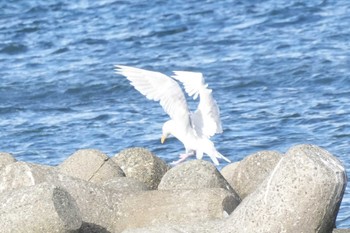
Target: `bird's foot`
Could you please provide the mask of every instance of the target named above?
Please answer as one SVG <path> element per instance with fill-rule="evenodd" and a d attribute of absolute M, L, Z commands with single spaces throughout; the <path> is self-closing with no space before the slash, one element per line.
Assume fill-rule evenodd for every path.
<path fill-rule="evenodd" d="M 171 162 L 171 165 L 176 165 L 182 162 L 188 158 L 188 157 L 192 155 L 192 153 L 183 153 L 185 154 L 180 154 L 179 157 L 181 159 Z"/>
<path fill-rule="evenodd" d="M 188 158 L 188 157 L 192 155 L 191 153 L 182 153 L 184 154 L 180 154 L 179 157 L 179 158 L 184 160 Z"/>

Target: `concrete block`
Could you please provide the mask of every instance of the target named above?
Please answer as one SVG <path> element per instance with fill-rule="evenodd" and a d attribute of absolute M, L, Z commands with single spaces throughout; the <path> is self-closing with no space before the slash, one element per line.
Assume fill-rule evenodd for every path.
<path fill-rule="evenodd" d="M 135 179 L 128 177 L 115 177 L 101 184 L 105 187 L 113 189 L 116 191 L 121 192 L 127 192 L 146 191 L 150 189 L 143 183 Z"/>
<path fill-rule="evenodd" d="M 335 226 L 335 221 L 340 204 L 345 188 L 347 180 L 345 170 L 343 166 L 338 159 L 322 148 L 312 145 L 300 145 L 290 148 L 286 154 L 278 163 L 270 174 L 264 181 L 251 195 L 247 196 L 231 215 L 228 220 L 227 226 L 231 229 L 240 229 L 240 233 L 257 231 L 274 233 L 281 232 L 310 232 L 327 233 L 332 231 Z"/>
<path fill-rule="evenodd" d="M 340 204 L 346 185 L 347 179 L 344 167 L 338 159 L 322 148 L 312 145 L 299 145 L 289 149 L 285 156 L 283 156 L 270 174 L 258 187 L 258 188 L 245 198 L 229 217 L 220 221 L 208 221 L 195 224 L 176 224 L 152 226 L 136 229 L 130 229 L 123 231 L 126 233 L 136 233 L 140 232 L 147 233 L 173 233 L 177 232 L 190 233 L 209 233 L 213 232 L 222 233 L 249 233 L 253 232 L 272 233 L 288 232 L 309 233 L 327 233 L 332 232 L 335 225 L 335 221 Z M 333 232 L 342 232 L 338 229 Z"/>
<path fill-rule="evenodd" d="M 237 193 L 242 200 L 248 195 L 254 191 L 266 178 L 271 172 L 282 157 L 281 153 L 274 151 L 261 151 L 248 156 L 239 162 L 230 164 L 225 167 L 221 170 L 221 173 L 228 182 Z"/>
<path fill-rule="evenodd" d="M 189 223 L 193 224 L 197 222 L 203 222 L 215 219 L 222 219 L 226 217 L 235 209 L 237 205 L 235 197 L 229 191 L 219 188 L 214 189 L 177 190 L 158 190 L 142 192 L 132 196 L 126 197 L 119 207 L 120 215 L 115 229 L 123 229 L 143 227 L 153 225 L 160 225 L 172 223 Z"/>
<path fill-rule="evenodd" d="M 332 233 L 350 233 L 350 229 L 334 229 Z"/>
<path fill-rule="evenodd" d="M 237 194 L 212 163 L 202 160 L 192 160 L 190 161 L 186 161 L 170 169 L 163 177 L 158 187 L 159 190 L 184 189 L 191 189 L 214 188 L 222 188 L 227 190 L 235 196 L 237 200 L 237 204 L 241 201 Z"/>
<path fill-rule="evenodd" d="M 45 182 L 61 187 L 66 190 L 75 200 L 80 210 L 83 222 L 82 227 L 82 232 L 105 232 L 112 229 L 111 227 L 116 218 L 115 214 L 118 204 L 122 200 L 122 196 L 118 195 L 114 190 L 107 188 L 103 188 L 102 186 L 80 179 L 68 176 L 59 172 L 52 167 L 23 162 L 17 162 L 9 165 L 0 171 L 0 193 L 5 191 L 16 190 L 25 187 L 36 185 Z"/>
<path fill-rule="evenodd" d="M 133 178 L 146 184 L 149 189 L 157 189 L 159 183 L 161 179 L 165 173 L 168 169 L 167 164 L 148 150 L 144 148 L 139 148 L 130 148 L 123 150 L 113 157 L 112 156 L 112 160 L 118 164 L 124 172 L 127 177 Z"/>
<path fill-rule="evenodd" d="M 42 184 L 11 191 L 0 193 L 0 228 L 2 233 L 6 233 L 21 232 L 26 233 L 49 232 L 66 233 L 77 232 L 82 223 L 79 209 L 75 201 L 68 192 L 61 188 L 47 183 L 42 183 Z"/>
<path fill-rule="evenodd" d="M 16 161 L 16 159 L 9 153 L 4 152 L 0 152 L 0 170 L 5 166 L 11 163 L 17 162 Z"/>
<path fill-rule="evenodd" d="M 119 166 L 115 163 L 105 154 L 97 150 L 91 149 L 82 149 L 75 152 L 58 166 L 59 171 L 67 175 L 82 179 L 88 181 L 96 183 L 101 183 L 115 177 L 121 177 L 125 175 Z"/>

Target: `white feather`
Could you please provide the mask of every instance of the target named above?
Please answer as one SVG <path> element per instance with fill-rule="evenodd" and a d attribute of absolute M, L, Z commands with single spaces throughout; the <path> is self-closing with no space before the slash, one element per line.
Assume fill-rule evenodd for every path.
<path fill-rule="evenodd" d="M 196 111 L 191 115 L 192 121 L 196 130 L 199 135 L 210 137 L 217 133 L 222 133 L 222 127 L 220 117 L 219 109 L 216 102 L 212 96 L 212 90 L 207 88 L 208 86 L 204 81 L 203 75 L 201 73 L 182 71 L 175 71 L 173 78 L 183 83 L 185 90 L 189 96 L 195 95 L 196 96 L 200 95 L 200 102 Z"/>
<path fill-rule="evenodd" d="M 217 166 L 218 164 L 218 158 L 230 161 L 216 150 L 214 144 L 208 139 L 215 134 L 222 132 L 219 110 L 211 94 L 212 90 L 208 89 L 204 81 L 203 75 L 200 73 L 181 71 L 175 71 L 175 76 L 172 78 L 161 73 L 125 66 L 117 65 L 115 70 L 117 74 L 125 76 L 137 90 L 151 100 L 158 101 L 166 113 L 170 116 L 171 120 L 167 121 L 163 126 L 163 132 L 170 133 L 183 143 L 186 150 L 186 154 L 190 154 L 194 151 L 198 159 L 202 158 L 203 154 L 207 154 Z M 199 95 L 200 101 L 197 109 L 193 114 L 188 110 L 188 106 L 184 95 L 178 83 L 174 80 L 175 79 L 183 83 L 186 93 L 196 99 Z"/>

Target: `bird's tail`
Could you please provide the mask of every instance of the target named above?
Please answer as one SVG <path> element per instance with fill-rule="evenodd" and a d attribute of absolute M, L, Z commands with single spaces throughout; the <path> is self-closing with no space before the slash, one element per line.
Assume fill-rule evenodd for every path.
<path fill-rule="evenodd" d="M 229 163 L 231 163 L 231 161 L 227 158 L 217 151 L 216 151 L 213 153 L 208 154 L 208 155 L 215 165 L 219 165 L 219 163 L 218 159 L 222 159 L 228 162 Z"/>
<path fill-rule="evenodd" d="M 208 155 L 215 165 L 219 165 L 219 163 L 218 159 L 222 159 L 228 162 L 228 163 L 232 163 L 231 162 L 228 158 L 224 156 L 214 148 L 214 149 L 209 152 L 210 153 L 203 152 Z M 201 159 L 203 155 L 203 153 L 200 153 L 202 154 L 198 156 L 198 153 L 197 155 L 197 159 Z"/>
<path fill-rule="evenodd" d="M 228 162 L 228 163 L 232 163 L 231 162 L 228 158 L 224 156 L 220 153 L 217 151 L 216 150 L 217 154 L 216 152 L 216 157 L 224 160 Z"/>
<path fill-rule="evenodd" d="M 219 165 L 219 163 L 218 159 L 222 159 L 230 163 L 231 161 L 220 153 L 220 152 L 217 151 L 214 145 L 214 143 L 207 138 L 204 138 L 198 143 L 202 146 L 198 148 L 197 147 L 196 154 L 197 159 L 202 159 L 203 155 L 204 154 L 208 155 L 215 165 Z"/>

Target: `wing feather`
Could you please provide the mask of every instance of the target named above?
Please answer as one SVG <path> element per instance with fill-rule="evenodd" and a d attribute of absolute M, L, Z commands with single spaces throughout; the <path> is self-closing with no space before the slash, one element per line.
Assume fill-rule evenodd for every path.
<path fill-rule="evenodd" d="M 212 95 L 212 90 L 207 88 L 208 85 L 205 82 L 202 74 L 197 72 L 178 71 L 174 71 L 175 76 L 174 74 L 173 78 L 183 83 L 185 90 L 190 97 L 191 95 L 195 99 L 200 95 L 200 101 L 196 111 L 191 115 L 191 119 L 197 134 L 206 136 L 210 137 L 217 133 L 222 133 L 222 127 L 220 117 L 220 113 L 217 104 Z"/>
<path fill-rule="evenodd" d="M 150 71 L 142 69 L 126 66 L 116 65 L 115 68 L 116 73 L 125 76 L 137 90 L 151 100 L 158 101 L 164 110 L 173 120 L 177 120 L 185 124 L 189 124 L 189 112 L 186 100 L 183 92 L 177 82 L 171 78 L 159 72 Z"/>

